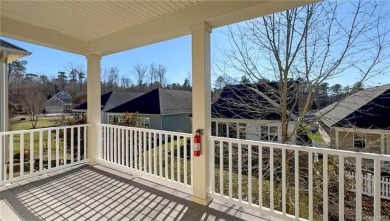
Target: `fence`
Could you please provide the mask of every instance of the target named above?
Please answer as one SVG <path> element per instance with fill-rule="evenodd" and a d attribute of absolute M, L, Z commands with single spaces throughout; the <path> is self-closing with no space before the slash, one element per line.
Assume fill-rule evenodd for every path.
<path fill-rule="evenodd" d="M 362 190 L 364 195 L 373 196 L 374 196 L 374 175 L 368 173 L 363 175 L 363 181 L 362 185 L 363 185 Z M 381 191 L 381 195 L 380 195 L 382 199 L 386 199 L 390 200 L 390 178 L 386 177 L 381 177 L 380 184 Z M 351 187 L 351 191 L 355 191 L 356 187 L 356 186 L 354 183 Z M 355 177 L 355 173 L 351 171 L 347 173 L 353 177 Z"/>

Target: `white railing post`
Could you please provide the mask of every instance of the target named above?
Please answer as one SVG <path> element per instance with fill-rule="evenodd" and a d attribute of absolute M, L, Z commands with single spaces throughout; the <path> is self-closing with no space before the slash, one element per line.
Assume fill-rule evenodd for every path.
<path fill-rule="evenodd" d="M 98 148 L 97 159 L 104 159 L 102 158 L 103 144 L 105 137 L 103 133 L 103 129 L 101 124 L 97 124 L 96 127 L 97 125 L 97 133 L 96 137 L 98 138 Z M 91 128 L 89 127 L 88 127 L 87 131 Z M 86 151 L 84 154 L 86 155 Z"/>
<path fill-rule="evenodd" d="M 374 160 L 374 220 L 381 220 L 381 182 L 380 173 L 381 175 L 380 166 L 380 160 Z"/>

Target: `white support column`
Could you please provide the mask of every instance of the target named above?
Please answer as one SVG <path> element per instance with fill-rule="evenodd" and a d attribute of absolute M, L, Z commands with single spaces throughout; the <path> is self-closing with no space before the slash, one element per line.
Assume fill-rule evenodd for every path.
<path fill-rule="evenodd" d="M 0 71 L 0 132 L 4 132 L 9 130 L 9 122 L 8 107 L 9 109 L 8 102 L 8 53 L 5 51 L 0 54 L 0 59 L 1 64 Z M 4 136 L 3 138 L 0 142 L 0 155 L 2 158 L 1 157 L 0 161 L 3 165 L 1 166 L 6 166 L 6 164 L 9 160 L 9 153 L 7 145 L 7 140 Z M 2 180 L 5 176 L 3 168 L 0 172 L 0 180 Z"/>
<path fill-rule="evenodd" d="M 8 53 L 4 51 L 1 55 L 1 59 L 0 78 L 0 128 L 0 132 L 8 131 L 8 102 L 8 68 L 7 63 L 8 57 Z"/>
<path fill-rule="evenodd" d="M 87 60 L 87 117 L 87 121 L 90 126 L 88 130 L 88 147 L 87 151 L 90 164 L 94 164 L 97 159 L 99 139 L 98 132 L 98 128 L 97 124 L 101 122 L 101 64 L 101 56 L 99 55 L 92 54 L 86 56 Z"/>
<path fill-rule="evenodd" d="M 193 194 L 192 201 L 206 206 L 211 201 L 208 195 L 210 186 L 209 181 L 209 145 L 208 138 L 211 134 L 211 95 L 210 52 L 210 35 L 212 28 L 205 21 L 191 27 L 192 33 L 192 117 L 193 115 L 192 124 L 192 131 L 194 135 L 197 129 L 203 129 L 204 135 L 202 136 L 201 149 L 201 157 L 195 157 L 193 161 Z"/>

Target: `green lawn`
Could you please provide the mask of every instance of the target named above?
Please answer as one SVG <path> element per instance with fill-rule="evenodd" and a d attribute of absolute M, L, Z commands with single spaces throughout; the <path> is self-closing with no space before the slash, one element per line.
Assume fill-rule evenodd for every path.
<path fill-rule="evenodd" d="M 31 121 L 27 120 L 12 120 L 11 123 L 11 131 L 28 130 L 32 129 Z M 43 118 L 38 119 L 37 126 L 36 128 L 52 127 L 56 126 L 57 118 L 45 118 L 41 117 Z M 14 154 L 19 153 L 20 151 L 21 136 L 16 134 L 13 138 Z M 44 148 L 44 156 L 48 151 L 49 142 L 48 139 L 48 132 L 42 132 L 42 144 Z M 39 155 L 39 133 L 35 132 L 33 135 L 34 143 L 33 141 L 34 149 L 34 153 Z M 30 148 L 30 133 L 24 133 L 24 148 L 25 150 Z M 55 147 L 56 143 L 55 136 L 55 131 L 53 131 L 51 135 L 51 145 L 52 155 L 56 156 L 55 155 Z M 60 140 L 60 147 L 63 146 L 63 142 Z M 63 154 L 63 147 L 62 152 Z"/>
<path fill-rule="evenodd" d="M 160 177 L 160 165 L 159 152 L 161 148 L 162 158 L 161 156 L 162 168 L 162 176 L 165 177 L 171 178 L 172 170 L 172 163 L 171 156 L 173 155 L 174 159 L 173 170 L 173 175 L 174 179 L 173 180 L 177 181 L 177 168 L 178 170 L 177 161 L 178 147 L 180 147 L 180 155 L 181 155 L 179 164 L 181 173 L 180 174 L 180 182 L 184 182 L 184 154 L 184 139 L 180 139 L 179 146 L 177 140 L 166 143 L 167 147 L 167 152 L 168 160 L 165 164 L 165 144 L 158 146 L 154 149 L 151 149 L 145 152 L 147 157 L 146 162 L 147 162 L 146 167 L 146 171 L 150 172 L 149 171 L 149 153 L 152 160 L 151 170 L 152 170 L 154 174 L 154 152 L 156 152 L 156 159 L 157 169 L 156 174 Z M 191 183 L 191 160 L 187 158 L 187 184 L 190 185 Z M 167 165 L 167 174 L 165 174 L 165 166 L 163 165 Z M 173 153 L 171 148 L 173 142 Z M 187 150 L 188 153 L 191 150 Z"/>
<path fill-rule="evenodd" d="M 27 130 L 32 129 L 32 126 L 31 121 L 27 120 L 11 120 L 10 130 L 13 131 L 23 130 Z M 40 128 L 47 127 L 56 126 L 56 122 L 59 121 L 55 118 L 40 118 L 42 119 L 38 119 L 37 126 L 36 128 Z M 26 119 L 28 119 L 27 117 Z"/>
<path fill-rule="evenodd" d="M 304 218 L 308 218 L 308 191 L 303 188 L 303 186 L 300 186 L 299 195 L 299 216 Z M 275 176 L 274 185 L 274 190 L 273 194 L 274 198 L 274 209 L 282 212 L 282 186 L 280 182 L 279 183 Z M 270 181 L 264 178 L 261 183 L 262 193 L 262 205 L 266 208 L 270 208 L 270 197 L 271 193 L 270 190 Z M 258 205 L 259 203 L 259 188 L 260 184 L 259 180 L 257 176 L 252 176 L 251 182 L 252 186 L 251 190 L 252 194 L 252 203 Z M 289 189 L 287 198 L 288 204 L 288 209 L 287 213 L 293 215 L 295 211 L 295 205 L 294 207 L 295 197 L 295 188 L 293 182 Z M 241 174 L 241 180 L 242 198 L 244 201 L 248 201 L 249 182 L 248 181 L 249 179 L 247 175 Z M 238 192 L 239 188 L 238 181 L 238 175 L 237 171 L 233 171 L 232 176 L 232 197 L 238 200 Z M 229 171 L 223 169 L 223 192 L 225 196 L 229 196 Z M 216 162 L 215 173 L 215 192 L 220 194 L 220 169 L 217 165 L 218 162 Z M 322 220 L 321 214 L 314 210 L 314 220 Z M 317 199 L 313 199 L 315 203 L 323 203 Z"/>
<path fill-rule="evenodd" d="M 57 142 L 56 137 L 56 130 L 51 130 L 51 140 L 48 139 L 48 131 L 43 131 L 42 134 L 42 140 L 41 140 L 43 156 L 43 160 L 48 160 L 49 147 L 51 144 L 50 152 L 51 160 L 55 160 L 57 152 L 56 146 Z M 30 137 L 30 132 L 25 132 L 27 133 L 23 133 L 23 137 L 19 134 L 14 134 L 12 139 L 13 141 L 13 153 L 15 158 L 21 151 L 21 147 L 24 146 L 23 150 L 30 150 Z M 32 128 L 30 120 L 11 120 L 11 131 L 29 130 Z M 55 118 L 43 118 L 38 120 L 37 129 L 40 128 L 55 127 L 58 120 Z M 40 136 L 40 132 L 33 132 L 33 153 L 34 159 L 39 159 Z M 59 146 L 58 150 L 59 158 L 64 160 L 64 143 L 63 139 L 59 136 L 58 146 Z M 17 161 L 13 161 L 15 162 L 14 172 L 14 176 L 18 176 L 18 168 Z M 70 153 L 66 155 L 67 159 L 71 159 Z M 30 158 L 28 154 L 25 158 L 26 159 Z M 20 145 L 22 141 L 24 145 Z M 26 168 L 26 172 L 30 169 Z M 69 147 L 69 143 L 67 146 Z"/>

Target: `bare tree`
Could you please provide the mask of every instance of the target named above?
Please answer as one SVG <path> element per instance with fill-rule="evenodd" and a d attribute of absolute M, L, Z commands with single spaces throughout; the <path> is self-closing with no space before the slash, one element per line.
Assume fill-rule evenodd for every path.
<path fill-rule="evenodd" d="M 130 78 L 129 78 L 124 75 L 123 74 L 120 80 L 121 80 L 121 86 L 122 90 L 126 91 L 127 90 L 131 87 L 132 82 Z"/>
<path fill-rule="evenodd" d="M 156 73 L 158 80 L 159 88 L 161 88 L 165 85 L 166 81 L 166 79 L 165 75 L 167 71 L 167 67 L 162 65 L 158 65 L 156 69 Z"/>
<path fill-rule="evenodd" d="M 272 111 L 279 112 L 281 120 L 281 134 L 283 143 L 291 142 L 297 129 L 302 125 L 303 118 L 311 105 L 314 92 L 324 85 L 325 81 L 347 73 L 358 73 L 358 82 L 363 82 L 383 73 L 389 65 L 389 49 L 390 44 L 389 33 L 389 12 L 381 9 L 380 5 L 386 2 L 366 1 L 361 0 L 348 2 L 344 1 L 329 1 L 298 8 L 252 20 L 244 24 L 229 28 L 228 34 L 230 38 L 231 49 L 223 51 L 223 61 L 219 63 L 219 70 L 238 73 L 246 76 L 253 83 L 260 84 L 276 96 L 279 101 Z M 305 87 L 304 91 L 306 96 L 299 119 L 294 119 L 288 107 L 293 108 L 298 104 L 291 104 L 291 98 L 299 96 L 302 87 Z M 278 83 L 278 87 L 271 87 L 267 84 L 269 79 Z M 288 130 L 289 124 L 292 120 L 296 122 L 293 130 Z M 261 94 L 254 86 L 251 90 Z"/>
<path fill-rule="evenodd" d="M 119 69 L 116 67 L 111 67 L 109 68 L 104 70 L 104 75 L 106 79 L 106 86 L 109 91 L 115 90 L 118 86 L 119 76 Z"/>
<path fill-rule="evenodd" d="M 167 67 L 161 64 L 157 65 L 153 63 L 152 63 L 149 68 L 150 86 L 152 88 L 156 85 L 160 88 L 164 87 L 166 84 L 167 80 L 165 76 L 165 75 L 167 71 Z"/>
<path fill-rule="evenodd" d="M 83 66 L 82 64 L 76 64 L 72 62 L 70 62 L 65 65 L 64 66 L 65 70 L 69 73 L 69 78 L 70 78 L 69 82 L 75 85 L 78 81 L 79 93 L 82 89 L 82 86 L 83 80 L 85 77 Z"/>
<path fill-rule="evenodd" d="M 157 72 L 156 74 L 157 68 L 156 66 L 153 62 L 151 65 L 150 63 L 149 72 L 150 84 L 150 88 L 153 89 L 156 83 L 157 81 L 158 83 L 158 79 Z"/>
<path fill-rule="evenodd" d="M 315 97 L 315 92 L 321 88 L 327 80 L 346 74 L 355 73 L 358 82 L 366 82 L 375 76 L 382 75 L 389 66 L 390 51 L 389 26 L 390 19 L 389 12 L 385 7 L 380 7 L 389 3 L 385 2 L 366 1 L 361 0 L 357 1 L 325 1 L 252 20 L 240 25 L 229 27 L 228 32 L 230 39 L 231 48 L 223 51 L 223 58 L 218 64 L 218 70 L 226 75 L 236 73 L 246 76 L 253 84 L 242 84 L 249 90 L 261 97 L 264 92 L 259 90 L 259 86 L 272 95 L 272 99 L 266 107 L 261 103 L 248 105 L 244 103 L 235 105 L 245 110 L 249 113 L 260 115 L 270 112 L 278 113 L 280 117 L 281 143 L 287 143 L 292 142 L 294 135 L 304 125 L 303 120 Z M 291 151 L 282 150 L 286 153 L 285 167 L 287 171 L 291 171 L 294 159 Z M 293 111 L 298 104 L 295 98 L 300 97 L 300 93 L 305 93 L 305 100 L 302 104 L 301 112 L 297 115 Z M 303 180 L 300 184 L 307 187 L 307 175 L 301 170 Z M 329 167 L 329 174 L 337 174 L 337 162 L 333 167 Z M 290 194 L 290 177 L 284 181 L 287 187 L 287 195 Z M 329 196 L 330 204 L 337 205 L 337 198 Z M 270 86 L 269 80 L 276 82 L 276 86 Z M 329 181 L 329 186 L 338 182 L 336 181 Z M 320 171 L 320 165 L 314 169 Z M 328 164 L 335 162 L 329 159 Z M 288 196 L 287 201 L 293 202 Z M 305 165 L 309 167 L 313 165 Z"/>
<path fill-rule="evenodd" d="M 142 91 L 142 87 L 144 83 L 146 76 L 146 75 L 148 68 L 147 66 L 137 63 L 133 68 L 134 68 L 134 74 L 136 78 L 137 84 L 139 88 L 139 91 Z"/>
<path fill-rule="evenodd" d="M 30 118 L 32 128 L 36 128 L 39 116 L 41 115 L 45 106 L 46 99 L 43 93 L 40 85 L 36 82 L 29 82 L 20 88 L 18 95 L 18 99 L 23 108 L 24 112 L 28 114 Z"/>

